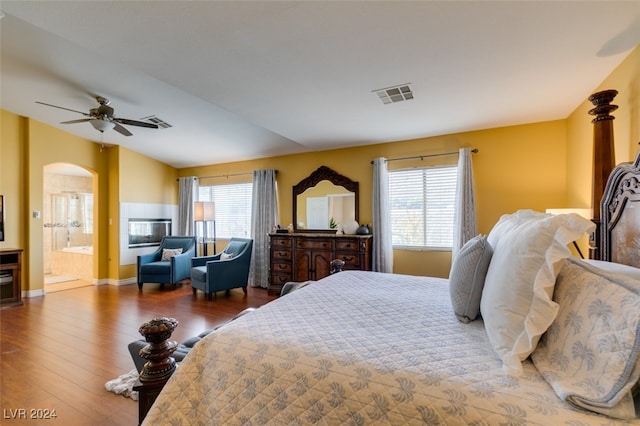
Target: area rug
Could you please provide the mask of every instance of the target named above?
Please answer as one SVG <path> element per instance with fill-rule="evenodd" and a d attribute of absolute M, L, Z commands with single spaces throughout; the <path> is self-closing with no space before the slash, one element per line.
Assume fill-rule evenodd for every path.
<path fill-rule="evenodd" d="M 134 369 L 129 372 L 122 375 L 115 379 L 108 381 L 105 385 L 106 390 L 113 392 L 117 394 L 125 396 L 137 401 L 138 399 L 138 392 L 131 390 L 138 379 L 139 375 L 138 371 Z"/>

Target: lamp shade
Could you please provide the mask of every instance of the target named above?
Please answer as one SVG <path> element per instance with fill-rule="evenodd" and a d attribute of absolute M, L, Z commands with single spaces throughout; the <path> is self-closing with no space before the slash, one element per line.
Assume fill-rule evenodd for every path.
<path fill-rule="evenodd" d="M 211 221 L 215 220 L 215 202 L 194 202 L 194 221 Z"/>
<path fill-rule="evenodd" d="M 592 220 L 592 209 L 588 208 L 559 208 L 557 209 L 546 209 L 546 213 L 556 215 L 565 214 L 569 214 L 574 213 L 588 220 Z M 580 247 L 588 250 L 590 245 L 588 235 L 585 233 L 582 237 L 572 243 L 581 259 L 585 259 L 583 253 Z"/>
<path fill-rule="evenodd" d="M 591 209 L 581 208 L 561 208 L 557 209 L 546 209 L 546 213 L 555 214 L 553 215 L 562 214 L 566 214 L 575 213 L 581 216 L 586 219 L 591 219 L 592 215 Z"/>

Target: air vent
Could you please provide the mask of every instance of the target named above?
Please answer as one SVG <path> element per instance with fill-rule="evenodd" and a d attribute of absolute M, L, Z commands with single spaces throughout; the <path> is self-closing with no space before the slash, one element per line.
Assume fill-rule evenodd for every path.
<path fill-rule="evenodd" d="M 159 118 L 154 115 L 146 117 L 145 117 L 140 120 L 142 121 L 146 121 L 156 125 L 161 129 L 171 128 L 173 126 Z"/>
<path fill-rule="evenodd" d="M 377 94 L 383 104 L 387 104 L 399 102 L 413 99 L 414 97 L 413 93 L 409 85 L 410 83 L 405 84 L 372 91 Z"/>

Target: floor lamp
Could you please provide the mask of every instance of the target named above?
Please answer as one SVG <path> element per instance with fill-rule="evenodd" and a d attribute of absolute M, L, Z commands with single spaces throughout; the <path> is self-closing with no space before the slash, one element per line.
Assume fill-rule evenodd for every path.
<path fill-rule="evenodd" d="M 215 222 L 215 202 L 194 202 L 194 218 L 195 222 L 203 222 L 203 252 L 204 256 L 208 256 L 208 223 L 213 221 L 213 249 L 215 255 L 216 247 Z"/>

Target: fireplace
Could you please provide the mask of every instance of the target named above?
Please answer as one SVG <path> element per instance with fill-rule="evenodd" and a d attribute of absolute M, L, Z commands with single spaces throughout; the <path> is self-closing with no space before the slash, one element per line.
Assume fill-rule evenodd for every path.
<path fill-rule="evenodd" d="M 128 222 L 128 236 L 129 242 L 128 247 L 130 248 L 154 246 L 159 246 L 164 235 L 171 235 L 171 219 L 163 218 L 152 219 L 146 218 L 130 218 Z"/>

